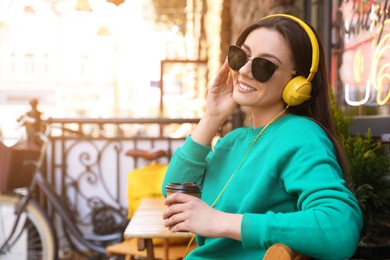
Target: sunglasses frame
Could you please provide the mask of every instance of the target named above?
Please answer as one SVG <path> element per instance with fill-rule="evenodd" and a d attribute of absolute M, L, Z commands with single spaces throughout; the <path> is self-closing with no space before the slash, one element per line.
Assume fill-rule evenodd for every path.
<path fill-rule="evenodd" d="M 262 83 L 264 83 L 270 80 L 277 70 L 278 70 L 291 73 L 292 75 L 296 75 L 296 70 L 293 70 L 286 67 L 282 65 L 277 65 L 270 61 L 270 60 L 260 57 L 250 58 L 247 54 L 241 47 L 234 45 L 230 45 L 229 48 L 228 55 L 228 59 L 229 67 L 234 71 L 238 71 L 243 67 L 250 61 L 252 62 L 251 67 L 252 74 L 254 78 L 258 81 Z M 265 61 L 273 65 L 275 68 L 271 74 L 264 79 L 258 77 L 262 77 L 256 75 L 253 72 L 257 70 L 256 67 L 258 67 L 254 64 L 258 63 L 255 61 L 258 60 L 259 58 L 262 62 Z M 246 59 L 244 63 L 238 69 L 234 69 L 231 65 L 231 52 L 233 49 L 237 49 L 233 52 L 238 53 L 237 51 L 241 51 L 245 56 Z M 262 74 L 264 75 L 264 71 Z"/>

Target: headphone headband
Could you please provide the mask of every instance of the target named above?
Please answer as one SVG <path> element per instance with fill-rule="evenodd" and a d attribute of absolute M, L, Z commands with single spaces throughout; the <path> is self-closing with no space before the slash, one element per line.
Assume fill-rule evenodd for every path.
<path fill-rule="evenodd" d="M 271 14 L 259 20 L 261 20 L 273 17 L 286 17 L 294 21 L 300 25 L 302 29 L 304 29 L 308 36 L 310 40 L 312 48 L 312 62 L 309 76 L 307 77 L 307 81 L 310 82 L 313 78 L 318 69 L 319 59 L 319 47 L 317 39 L 313 31 L 305 22 L 298 18 L 294 16 L 286 14 Z"/>

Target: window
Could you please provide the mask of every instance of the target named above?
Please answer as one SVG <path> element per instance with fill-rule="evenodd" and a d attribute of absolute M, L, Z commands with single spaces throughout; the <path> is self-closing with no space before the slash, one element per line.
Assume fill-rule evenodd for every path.
<path fill-rule="evenodd" d="M 35 59 L 34 54 L 30 53 L 26 53 L 25 56 L 25 73 L 28 75 L 33 75 L 35 72 Z"/>

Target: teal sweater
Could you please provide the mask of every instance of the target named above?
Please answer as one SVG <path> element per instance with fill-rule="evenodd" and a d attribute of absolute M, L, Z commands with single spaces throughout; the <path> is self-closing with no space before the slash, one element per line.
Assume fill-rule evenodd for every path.
<path fill-rule="evenodd" d="M 190 253 L 185 259 L 262 259 L 266 249 L 275 243 L 282 243 L 301 253 L 320 259 L 345 259 L 351 257 L 357 246 L 362 225 L 362 216 L 356 199 L 347 188 L 335 155 L 334 147 L 324 131 L 318 124 L 306 118 L 288 114 L 270 125 L 257 141 L 219 200 L 214 207 L 224 212 L 243 214 L 241 229 L 242 242 L 226 238 L 210 238 L 198 236 L 196 240 L 199 247 Z M 202 200 L 211 205 L 235 170 L 254 139 L 262 129 L 238 128 L 219 140 L 214 150 L 193 141 L 190 135 L 183 145 L 176 150 L 169 166 L 163 184 L 163 188 L 167 183 L 192 181 L 202 184 Z"/>

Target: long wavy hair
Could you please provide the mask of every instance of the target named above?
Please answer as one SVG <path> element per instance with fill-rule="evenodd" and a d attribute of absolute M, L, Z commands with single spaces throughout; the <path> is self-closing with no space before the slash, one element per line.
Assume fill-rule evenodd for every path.
<path fill-rule="evenodd" d="M 323 128 L 334 145 L 338 162 L 345 176 L 347 172 L 345 157 L 342 149 L 338 141 L 334 125 L 330 102 L 330 91 L 328 81 L 328 76 L 322 44 L 317 33 L 313 27 L 309 25 L 316 36 L 318 42 L 320 55 L 319 58 L 318 70 L 311 82 L 312 83 L 311 98 L 299 105 L 295 106 L 290 106 L 288 109 L 289 113 L 307 117 L 316 122 Z M 266 28 L 274 30 L 284 37 L 291 51 L 293 61 L 297 72 L 295 76 L 302 76 L 306 78 L 309 74 L 312 62 L 312 48 L 310 40 L 305 30 L 295 21 L 290 18 L 282 16 L 273 16 L 262 19 L 251 25 L 241 32 L 236 42 L 236 46 L 242 46 L 249 34 L 254 30 L 260 28 Z"/>

